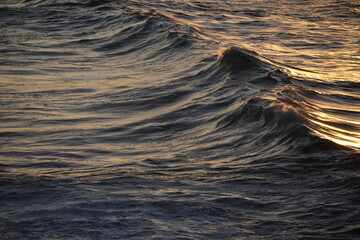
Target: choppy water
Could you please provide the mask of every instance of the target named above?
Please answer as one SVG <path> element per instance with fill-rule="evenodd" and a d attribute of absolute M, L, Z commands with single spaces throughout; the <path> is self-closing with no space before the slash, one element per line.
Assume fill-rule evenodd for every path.
<path fill-rule="evenodd" d="M 206 1 L 175 0 L 161 1 L 105 1 L 7 0 L 0 3 L 0 101 L 1 107 L 0 160 L 0 239 L 354 239 L 360 235 L 360 85 L 359 44 L 360 6 L 357 1 L 334 0 L 302 1 L 293 0 L 269 1 L 252 0 Z"/>

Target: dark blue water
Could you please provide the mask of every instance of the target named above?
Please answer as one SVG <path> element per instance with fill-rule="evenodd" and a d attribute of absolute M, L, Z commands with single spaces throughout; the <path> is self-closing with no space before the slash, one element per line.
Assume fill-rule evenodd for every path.
<path fill-rule="evenodd" d="M 355 1 L 336 0 L 320 1 L 236 1 L 190 1 L 185 0 L 153 1 L 104 1 L 6 0 L 0 4 L 0 239 L 297 239 L 357 239 L 360 235 L 360 66 L 359 37 L 360 5 Z"/>

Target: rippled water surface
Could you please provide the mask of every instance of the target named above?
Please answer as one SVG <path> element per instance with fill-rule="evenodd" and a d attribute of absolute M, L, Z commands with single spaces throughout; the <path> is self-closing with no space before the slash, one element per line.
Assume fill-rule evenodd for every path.
<path fill-rule="evenodd" d="M 358 1 L 334 0 L 302 1 L 295 0 L 267 1 L 254 0 L 204 1 L 180 0 L 156 1 L 76 0 L 8 0 L 0 2 L 0 239 L 355 239 L 360 236 L 360 32 L 360 6 Z"/>

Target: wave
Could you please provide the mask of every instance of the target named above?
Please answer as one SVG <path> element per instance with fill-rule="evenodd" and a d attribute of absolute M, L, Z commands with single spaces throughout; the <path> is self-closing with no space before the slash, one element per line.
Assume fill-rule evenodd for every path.
<path fill-rule="evenodd" d="M 303 48 L 313 49 L 317 47 L 337 46 L 341 48 L 347 44 L 337 44 L 328 28 L 315 35 L 312 28 L 310 40 L 299 41 L 299 35 L 309 37 L 304 30 L 309 30 L 308 14 L 297 10 L 313 2 L 308 1 L 302 5 L 267 1 L 205 1 L 71 0 L 66 1 L 48 0 L 13 0 L 0 4 L 0 84 L 1 98 L 0 198 L 2 213 L 0 235 L 10 239 L 51 237 L 56 238 L 102 239 L 131 238 L 225 239 L 238 238 L 320 238 L 351 239 L 359 233 L 358 222 L 359 186 L 360 98 L 358 81 L 329 79 L 299 60 L 304 58 L 324 65 L 322 69 L 330 69 L 326 58 L 319 56 L 309 57 Z M 265 55 L 263 51 L 270 46 L 281 46 L 285 48 L 274 48 Z M 279 12 L 286 9 L 290 22 Z M 282 62 L 297 54 L 296 61 Z M 303 19 L 300 25 L 295 24 L 297 16 Z M 311 28 L 318 27 L 315 18 Z M 326 46 L 328 38 L 335 43 Z M 290 4 L 294 10 L 287 12 Z"/>
<path fill-rule="evenodd" d="M 95 14 L 89 16 L 82 6 L 78 10 L 73 3 L 63 4 L 41 1 L 27 9 L 27 16 L 43 24 L 31 29 L 39 34 L 51 33 L 53 37 L 45 47 L 32 42 L 16 46 L 19 54 L 26 59 L 15 59 L 20 63 L 28 62 L 29 68 L 39 69 L 36 74 L 55 77 L 49 81 L 59 81 L 54 73 L 65 70 L 55 67 L 59 63 L 63 66 L 70 65 L 68 79 L 77 79 L 81 76 L 94 85 L 75 88 L 88 90 L 72 93 L 65 88 L 27 92 L 34 96 L 44 96 L 52 92 L 63 92 L 64 100 L 69 99 L 71 106 L 76 108 L 70 111 L 82 113 L 70 119 L 79 128 L 88 121 L 105 121 L 107 127 L 90 129 L 86 135 L 96 142 L 137 141 L 190 141 L 193 145 L 184 144 L 177 149 L 219 149 L 223 146 L 262 155 L 289 155 L 304 154 L 311 148 L 313 152 L 320 145 L 319 151 L 341 148 L 328 141 L 359 150 L 358 92 L 354 91 L 355 83 L 325 83 L 292 75 L 288 67 L 254 52 L 235 45 L 222 49 L 216 40 L 208 37 L 212 34 L 194 24 L 177 18 L 159 10 L 131 8 L 124 2 L 116 2 L 118 10 L 101 8 L 113 5 L 103 1 L 89 1 L 79 4 L 91 7 Z M 60 132 L 71 136 L 59 142 L 73 144 L 79 138 L 69 133 L 74 129 L 68 128 L 69 119 L 63 119 L 64 124 Z M 114 85 L 104 91 L 93 79 L 94 73 Z M 49 127 L 62 119 L 42 119 L 45 115 L 33 120 Z M 53 59 L 50 64 L 40 64 L 36 61 Z M 59 4 L 56 12 L 49 13 L 48 9 L 54 9 L 53 4 Z M 64 10 L 70 10 L 79 14 L 70 15 Z M 60 30 L 65 36 L 55 37 Z M 16 68 L 14 74 L 22 75 Z"/>

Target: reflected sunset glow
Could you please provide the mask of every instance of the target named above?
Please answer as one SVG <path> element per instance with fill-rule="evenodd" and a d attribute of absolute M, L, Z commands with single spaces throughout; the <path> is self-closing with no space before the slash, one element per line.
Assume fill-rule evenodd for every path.
<path fill-rule="evenodd" d="M 0 239 L 74 239 L 93 240 L 126 239 L 354 239 L 359 235 L 360 143 L 360 101 L 359 0 L 353 0 L 145 0 L 7 0 L 0 3 Z"/>

